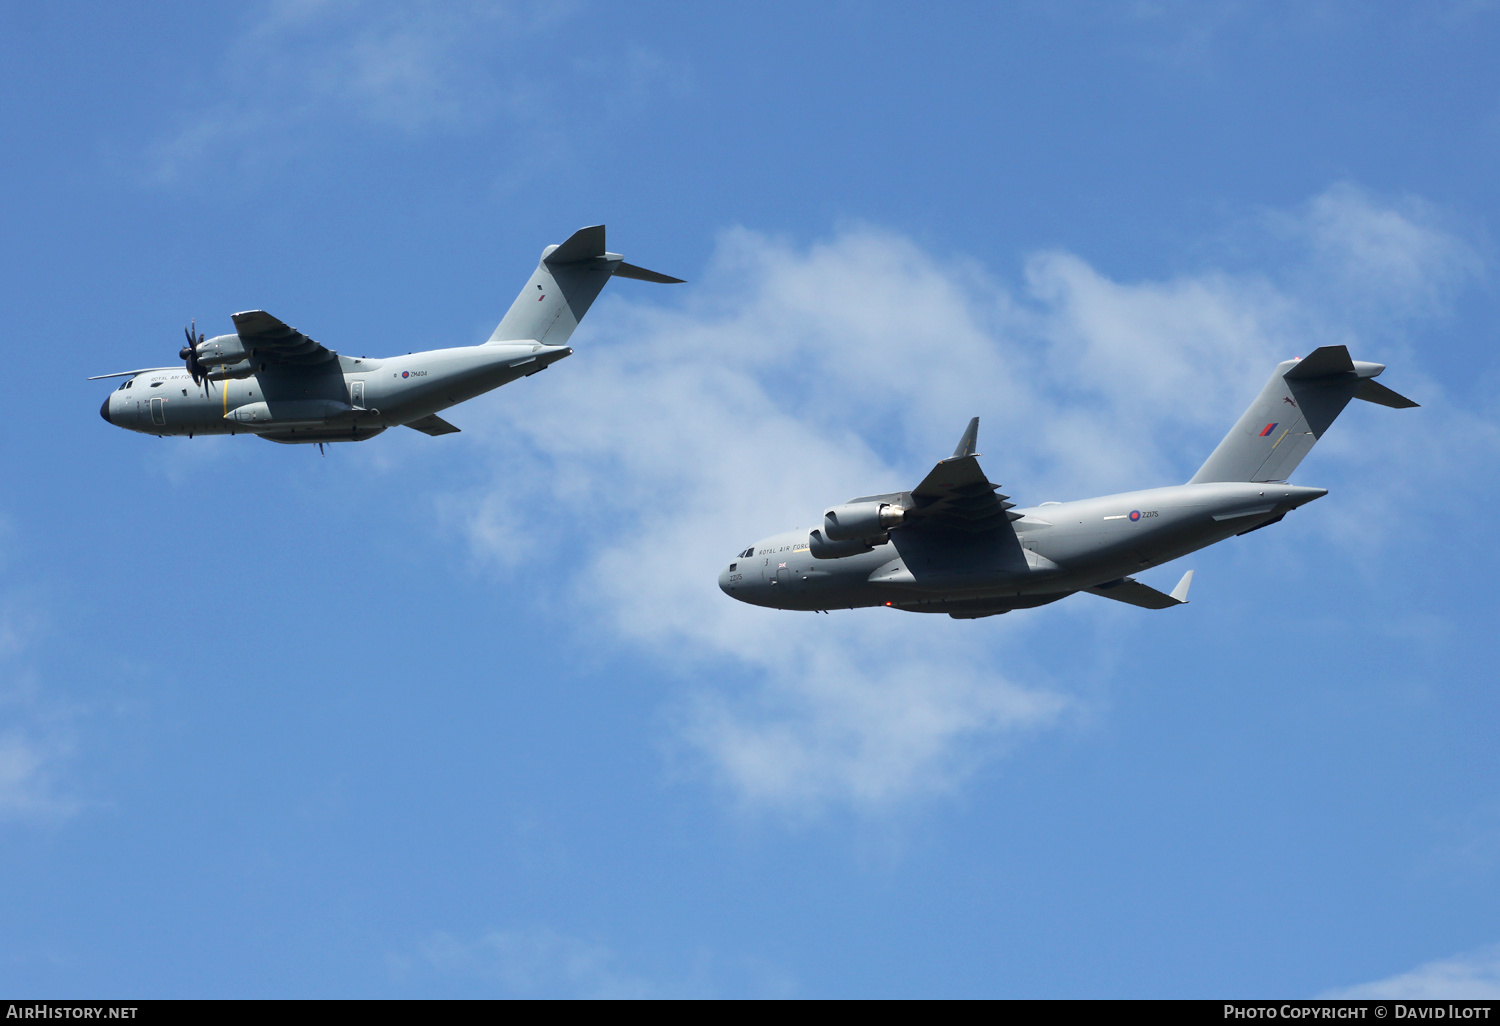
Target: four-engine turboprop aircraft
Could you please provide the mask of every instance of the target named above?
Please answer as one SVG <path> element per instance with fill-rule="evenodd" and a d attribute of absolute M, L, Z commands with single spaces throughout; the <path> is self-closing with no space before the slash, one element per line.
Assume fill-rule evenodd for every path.
<path fill-rule="evenodd" d="M 858 497 L 826 511 L 821 526 L 772 536 L 740 552 L 718 579 L 729 596 L 759 606 L 809 611 L 878 606 L 970 619 L 1048 604 L 1080 591 L 1155 610 L 1185 604 L 1193 572 L 1187 571 L 1169 595 L 1128 576 L 1210 545 L 1279 522 L 1288 512 L 1326 494 L 1326 489 L 1288 485 L 1287 478 L 1353 397 L 1397 409 L 1419 405 L 1372 380 L 1385 366 L 1352 360 L 1345 346 L 1326 346 L 1300 360 L 1281 362 L 1261 394 L 1187 484 L 1017 510 L 981 470 L 975 453 L 978 417 L 971 421 L 952 457 L 942 461 L 911 491 Z"/>
<path fill-rule="evenodd" d="M 437 416 L 438 411 L 542 370 L 573 352 L 565 343 L 611 275 L 667 284 L 681 280 L 626 263 L 619 254 L 606 252 L 604 225 L 582 228 L 560 245 L 547 246 L 533 275 L 486 343 L 382 359 L 343 357 L 262 310 L 233 314 L 236 333 L 208 339 L 187 328 L 188 343 L 179 354 L 186 367 L 151 368 L 90 378 L 127 378 L 101 405 L 102 418 L 118 427 L 153 435 L 250 434 L 285 444 L 364 440 L 400 424 L 435 436 L 460 430 Z"/>

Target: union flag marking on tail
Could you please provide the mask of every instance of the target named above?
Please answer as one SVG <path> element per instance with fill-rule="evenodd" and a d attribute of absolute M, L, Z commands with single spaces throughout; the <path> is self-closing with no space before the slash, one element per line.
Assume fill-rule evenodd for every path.
<path fill-rule="evenodd" d="M 1277 423 L 1268 423 L 1263 430 L 1259 433 L 1259 437 L 1266 437 L 1277 427 Z"/>

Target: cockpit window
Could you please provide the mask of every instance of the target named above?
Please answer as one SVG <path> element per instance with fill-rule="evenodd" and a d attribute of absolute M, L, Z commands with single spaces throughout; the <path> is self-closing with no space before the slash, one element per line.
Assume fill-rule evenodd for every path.
<path fill-rule="evenodd" d="M 731 563 L 728 568 L 730 572 L 736 571 L 737 567 L 737 563 Z"/>
<path fill-rule="evenodd" d="M 127 389 L 133 387 L 133 379 L 128 379 L 125 385 Z"/>
<path fill-rule="evenodd" d="M 120 385 L 117 390 L 123 390 L 129 386 L 130 382 L 127 380 Z"/>
<path fill-rule="evenodd" d="M 748 558 L 754 555 L 754 546 L 751 546 L 739 554 L 739 558 Z"/>

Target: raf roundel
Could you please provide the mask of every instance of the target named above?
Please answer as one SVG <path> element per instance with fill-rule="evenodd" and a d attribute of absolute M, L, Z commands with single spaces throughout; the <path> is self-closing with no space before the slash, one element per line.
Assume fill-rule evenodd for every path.
<path fill-rule="evenodd" d="M 1132 510 L 1129 515 L 1129 519 L 1133 522 L 1139 521 L 1141 518 L 1141 512 L 1138 510 Z"/>
<path fill-rule="evenodd" d="M 404 379 L 409 378 L 410 374 L 408 371 L 403 371 L 401 377 Z"/>

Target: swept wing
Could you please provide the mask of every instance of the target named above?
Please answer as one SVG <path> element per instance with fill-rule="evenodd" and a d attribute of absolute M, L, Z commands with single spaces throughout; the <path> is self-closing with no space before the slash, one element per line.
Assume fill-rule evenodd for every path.
<path fill-rule="evenodd" d="M 335 359 L 337 354 L 299 331 L 261 309 L 232 314 L 232 318 L 241 343 L 254 363 L 291 369 L 317 367 Z"/>
<path fill-rule="evenodd" d="M 989 481 L 979 466 L 975 450 L 979 417 L 971 420 L 952 457 L 939 462 L 917 487 L 910 492 L 911 502 L 905 512 L 903 526 L 956 530 L 972 533 L 1003 531 L 1014 533 L 1010 523 L 1020 516 L 1009 511 L 1015 506 L 1006 495 L 998 493 L 999 485 Z"/>

